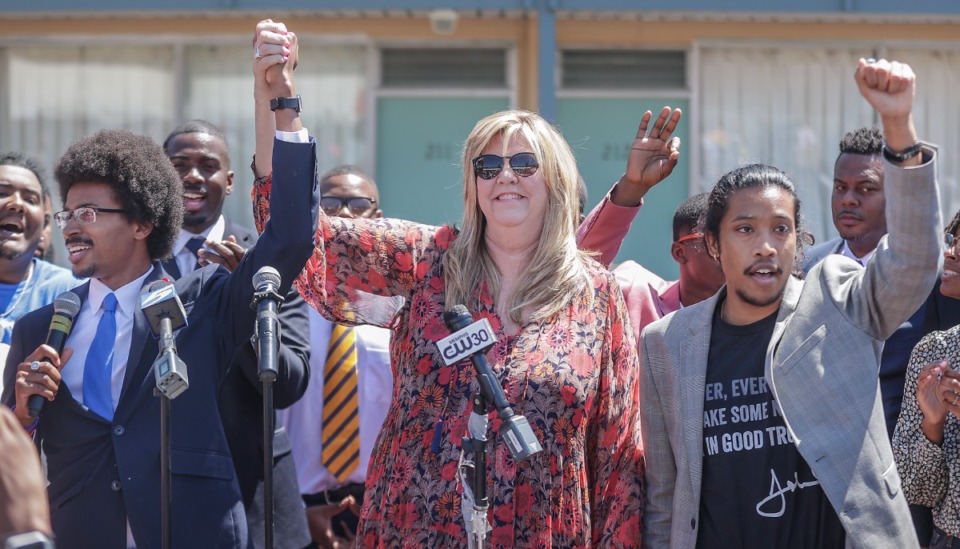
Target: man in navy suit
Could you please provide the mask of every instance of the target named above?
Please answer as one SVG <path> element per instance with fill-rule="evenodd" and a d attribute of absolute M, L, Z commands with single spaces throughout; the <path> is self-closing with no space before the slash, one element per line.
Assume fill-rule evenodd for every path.
<path fill-rule="evenodd" d="M 167 275 L 157 260 L 167 256 L 182 221 L 182 185 L 162 149 L 148 138 L 121 131 L 104 131 L 71 145 L 56 170 L 65 209 L 58 214 L 74 274 L 92 279 L 75 291 L 83 303 L 62 356 L 43 344 L 53 312 L 50 305 L 24 317 L 16 324 L 6 370 L 15 370 L 16 383 L 3 395 L 6 403 L 16 402 L 15 412 L 23 427 L 32 429 L 47 458 L 52 525 L 59 547 L 148 548 L 160 545 L 160 406 L 151 369 L 159 348 L 137 303 L 143 287 Z M 249 541 L 240 492 L 218 408 L 219 388 L 236 353 L 253 335 L 255 314 L 251 307 L 253 274 L 267 264 L 279 270 L 284 294 L 312 251 L 318 208 L 315 142 L 297 143 L 277 140 L 275 151 L 276 174 L 270 204 L 284 212 L 266 226 L 258 246 L 248 252 L 232 274 L 212 265 L 181 277 L 174 285 L 186 309 L 188 325 L 175 334 L 180 357 L 188 365 L 190 387 L 171 403 L 172 523 L 174 547 L 248 548 Z M 280 60 L 268 71 L 258 73 L 277 97 L 295 97 L 290 66 Z M 100 359 L 99 332 L 110 315 L 115 317 L 113 356 L 107 354 L 105 375 L 89 365 Z M 278 109 L 275 114 L 277 128 L 302 139 L 304 132 L 295 109 Z M 42 418 L 36 425 L 27 413 L 27 398 L 38 393 L 47 399 Z"/>
<path fill-rule="evenodd" d="M 202 120 L 191 120 L 175 128 L 164 141 L 163 148 L 183 183 L 184 218 L 182 227 L 174 243 L 172 257 L 164 262 L 165 269 L 177 278 L 209 262 L 217 263 L 232 271 L 257 240 L 257 232 L 231 222 L 222 215 L 224 199 L 232 193 L 234 172 L 230 170 L 230 159 L 226 137 L 217 126 Z M 256 548 L 264 547 L 263 432 L 262 384 L 258 377 L 258 361 L 253 345 L 248 343 L 240 349 L 220 390 L 220 411 L 239 483 L 251 540 Z M 273 383 L 274 405 L 277 409 L 286 408 L 301 398 L 306 390 L 309 372 L 310 330 L 307 307 L 295 288 L 291 288 L 280 310 L 281 336 L 277 380 Z M 276 549 L 302 549 L 311 541 L 303 511 L 289 437 L 281 425 L 275 430 L 273 445 L 274 540 Z"/>

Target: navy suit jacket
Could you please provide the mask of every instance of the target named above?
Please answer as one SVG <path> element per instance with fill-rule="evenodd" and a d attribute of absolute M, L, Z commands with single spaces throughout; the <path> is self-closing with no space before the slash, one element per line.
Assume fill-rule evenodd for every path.
<path fill-rule="evenodd" d="M 264 547 L 264 494 L 262 385 L 258 376 L 258 360 L 252 343 L 241 347 L 221 387 L 219 408 L 238 479 L 251 540 L 256 548 Z M 309 323 L 307 305 L 295 288 L 291 287 L 280 310 L 281 343 L 279 347 L 278 376 L 273 384 L 274 406 L 278 409 L 286 408 L 301 398 L 307 387 L 309 372 Z M 283 425 L 275 428 L 273 444 L 274 546 L 278 549 L 301 549 L 311 542 L 293 460 L 291 443 Z M 249 250 L 255 246 L 259 235 L 254 231 L 226 220 L 224 236 L 234 235 L 239 245 Z M 164 261 L 165 269 L 180 274 L 175 259 Z"/>
<path fill-rule="evenodd" d="M 190 388 L 171 402 L 172 519 L 174 547 L 247 548 L 250 544 L 238 483 L 218 409 L 218 393 L 232 359 L 253 334 L 256 314 L 250 307 L 253 294 L 252 277 L 261 266 L 271 265 L 280 272 L 284 294 L 312 252 L 318 212 L 318 189 L 315 144 L 291 144 L 277 141 L 274 154 L 275 170 L 271 206 L 284 212 L 266 226 L 259 245 L 248 253 L 232 275 L 217 266 L 204 267 L 177 280 L 175 284 L 188 315 L 188 325 L 176 333 L 177 348 L 189 371 Z M 131 347 L 119 402 L 112 423 L 82 407 L 63 385 L 53 401 L 47 402 L 35 437 L 47 456 L 51 516 L 58 548 L 125 548 L 127 520 L 139 549 L 146 549 L 160 546 L 160 400 L 153 395 L 155 384 L 152 366 L 159 350 L 142 313 L 136 310 Z M 5 374 L 8 380 L 24 357 L 44 342 L 52 314 L 50 305 L 21 318 L 15 326 Z M 157 263 L 144 285 L 166 275 Z M 88 284 L 74 290 L 83 302 L 87 297 Z M 13 402 L 13 386 L 6 387 L 3 402 Z"/>

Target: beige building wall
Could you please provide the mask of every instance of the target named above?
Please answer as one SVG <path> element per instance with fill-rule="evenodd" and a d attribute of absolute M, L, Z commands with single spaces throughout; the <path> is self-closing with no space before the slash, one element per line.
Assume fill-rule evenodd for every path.
<path fill-rule="evenodd" d="M 238 15 L 215 13 L 185 16 L 150 14 L 134 17 L 91 17 L 87 15 L 0 18 L 0 36 L 6 41 L 60 39 L 96 36 L 108 41 L 113 38 L 191 36 L 197 39 L 250 36 L 257 21 L 268 15 L 289 22 L 289 27 L 304 36 L 362 36 L 374 41 L 409 41 L 421 44 L 442 43 L 496 42 L 515 45 L 517 55 L 517 107 L 536 110 L 538 91 L 538 22 L 535 14 L 508 13 L 502 16 L 462 15 L 452 34 L 440 35 L 433 32 L 427 14 L 411 14 L 405 9 L 395 13 L 358 16 L 291 13 Z M 821 21 L 808 17 L 803 21 L 782 21 L 783 17 L 712 16 L 715 21 L 699 15 L 659 14 L 642 20 L 640 14 L 597 16 L 571 14 L 557 17 L 557 45 L 560 50 L 569 47 L 641 48 L 688 48 L 698 41 L 774 41 L 787 43 L 857 42 L 878 46 L 896 42 L 950 42 L 960 44 L 960 21 L 936 22 L 925 20 L 921 22 Z M 826 21 L 837 17 L 823 16 Z"/>

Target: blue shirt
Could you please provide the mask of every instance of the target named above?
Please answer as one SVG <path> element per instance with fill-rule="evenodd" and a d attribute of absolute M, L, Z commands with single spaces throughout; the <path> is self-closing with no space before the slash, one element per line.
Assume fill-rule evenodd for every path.
<path fill-rule="evenodd" d="M 28 313 L 54 302 L 57 296 L 63 292 L 75 288 L 85 280 L 75 278 L 70 270 L 45 261 L 34 259 L 32 271 L 28 279 L 17 284 L 0 284 L 0 320 L 0 364 L 5 364 L 15 321 Z"/>

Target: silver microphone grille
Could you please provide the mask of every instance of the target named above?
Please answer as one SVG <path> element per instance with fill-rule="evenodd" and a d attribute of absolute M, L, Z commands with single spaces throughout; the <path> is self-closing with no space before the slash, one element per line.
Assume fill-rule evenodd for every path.
<path fill-rule="evenodd" d="M 54 306 L 54 312 L 57 314 L 65 314 L 71 317 L 75 317 L 81 308 L 81 302 L 79 297 L 71 291 L 66 291 L 61 294 L 55 299 Z"/>
<path fill-rule="evenodd" d="M 272 284 L 274 288 L 278 288 L 280 286 L 281 278 L 279 272 L 274 268 L 269 266 L 265 266 L 257 271 L 253 278 L 253 285 L 256 290 L 259 291 L 265 290 L 265 284 Z"/>

